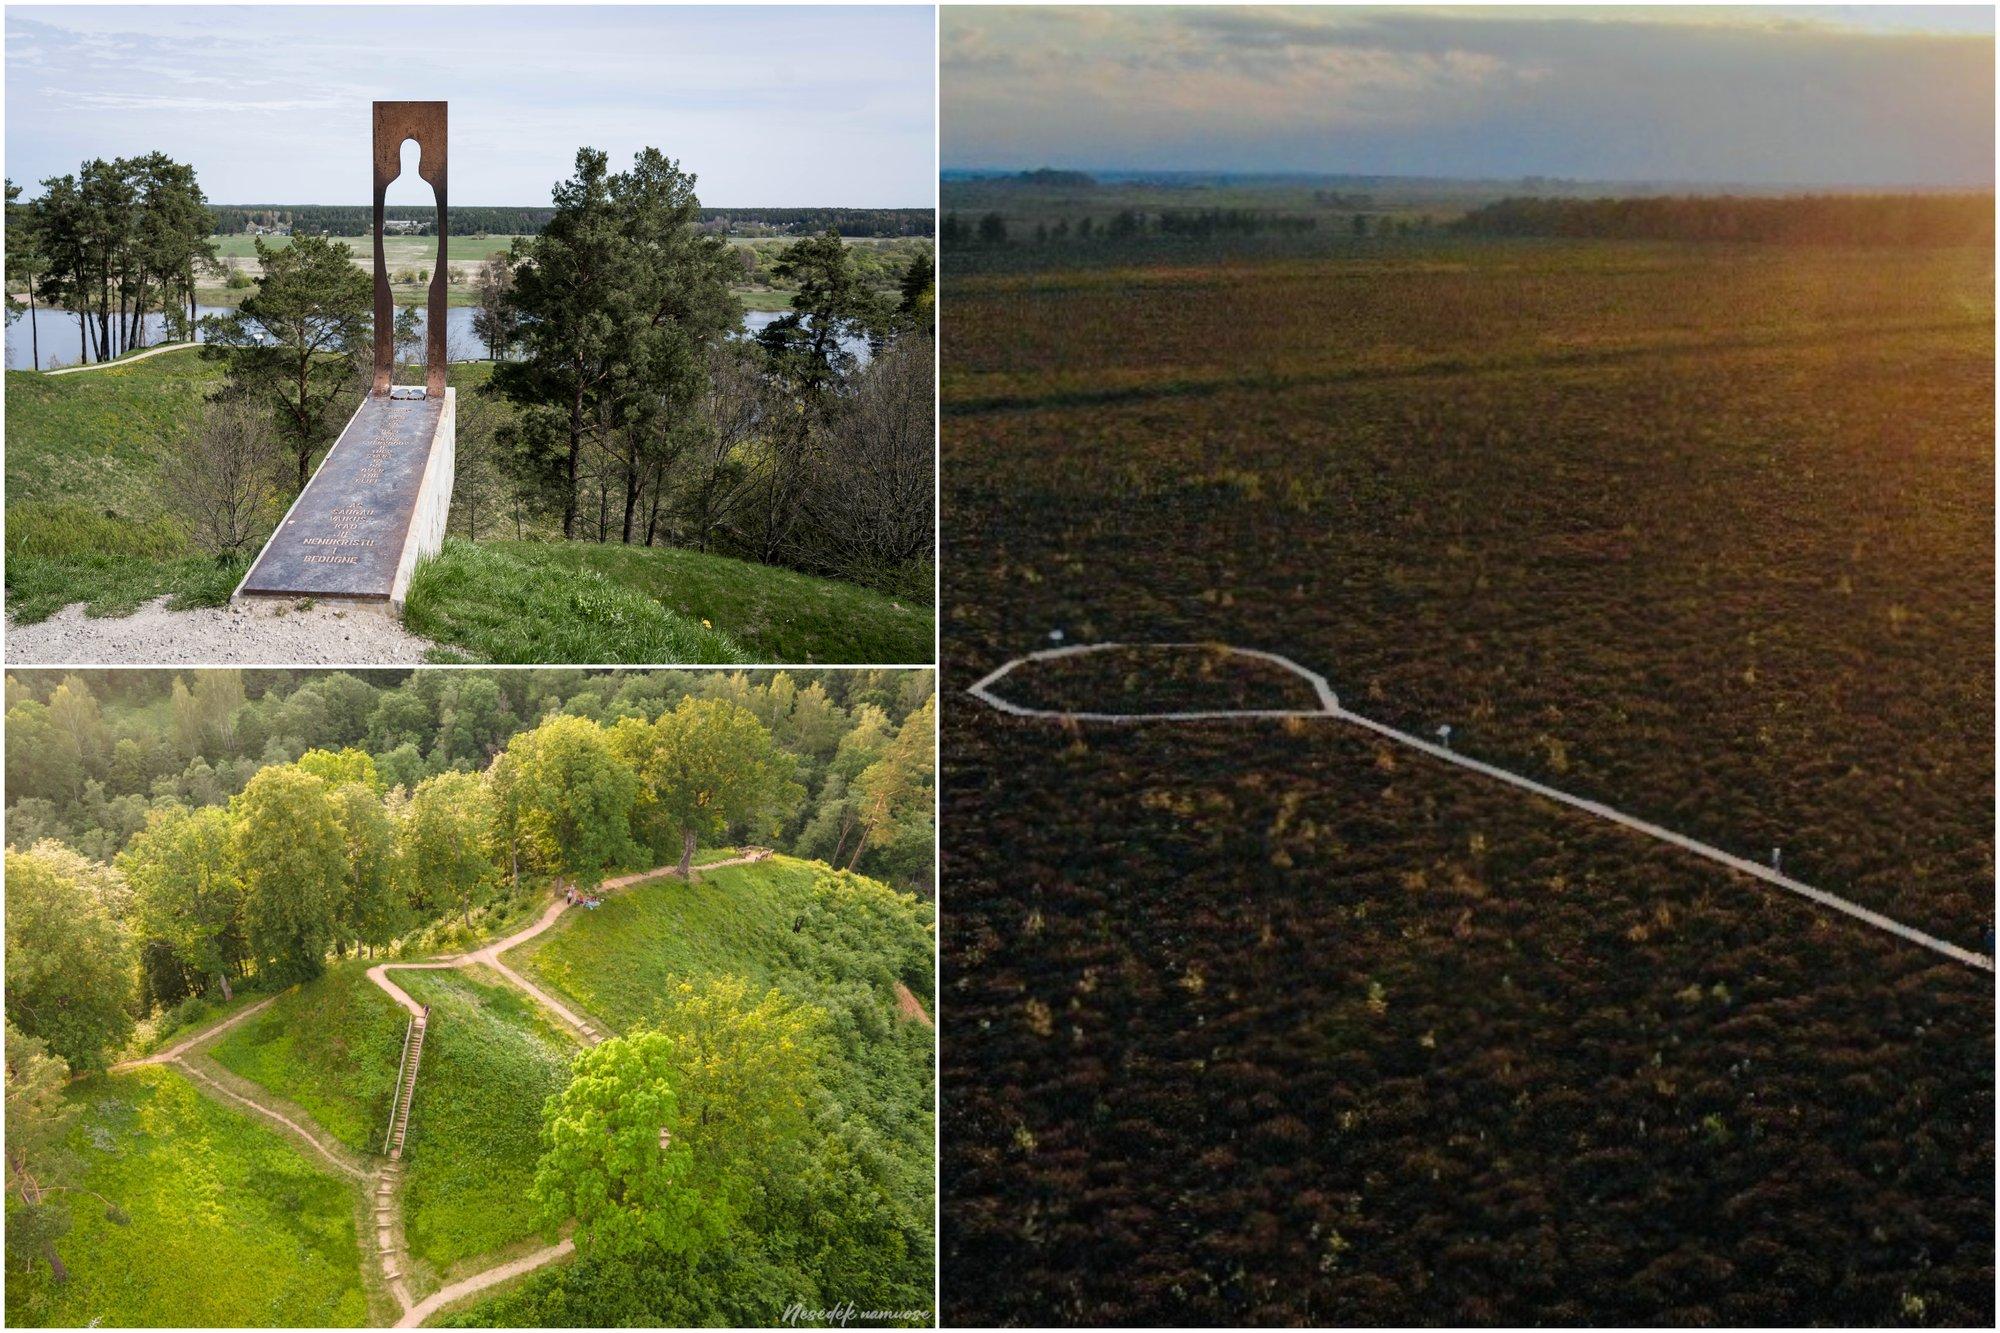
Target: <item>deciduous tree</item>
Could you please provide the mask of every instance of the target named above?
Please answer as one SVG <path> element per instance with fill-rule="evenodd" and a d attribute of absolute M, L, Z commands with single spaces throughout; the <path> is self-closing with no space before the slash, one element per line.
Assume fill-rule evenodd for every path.
<path fill-rule="evenodd" d="M 657 848 L 664 839 L 680 839 L 679 874 L 688 875 L 699 842 L 716 838 L 731 825 L 748 822 L 798 798 L 799 789 L 792 780 L 793 760 L 777 748 L 768 729 L 748 710 L 728 700 L 686 697 L 651 725 L 637 719 L 622 719 L 613 730 L 613 747 L 638 776 L 642 792 L 633 812 L 642 836 Z"/>
<path fill-rule="evenodd" d="M 418 898 L 431 910 L 456 910 L 469 926 L 471 908 L 483 900 L 497 878 L 491 851 L 495 834 L 491 794 L 482 775 L 451 770 L 425 779 L 412 791 L 398 829 L 401 863 L 411 898 Z"/>
<path fill-rule="evenodd" d="M 154 809 L 146 825 L 117 857 L 117 865 L 132 890 L 135 922 L 141 937 L 166 943 L 183 967 L 217 981 L 226 1000 L 234 996 L 228 975 L 240 956 L 243 886 L 230 849 L 228 814 L 220 806 L 192 809 L 176 804 Z"/>
<path fill-rule="evenodd" d="M 55 842 L 40 842 L 26 852 L 6 849 L 5 1008 L 7 1019 L 28 1035 L 41 1039 L 74 1069 L 103 1068 L 108 1051 L 122 1044 L 131 1032 L 133 977 L 131 943 L 119 920 L 123 887 L 112 871 Z"/>
<path fill-rule="evenodd" d="M 287 977 L 317 976 L 337 935 L 347 868 L 347 844 L 329 786 L 323 779 L 292 764 L 262 768 L 230 803 L 231 845 L 246 888 L 244 917 L 248 944 L 260 965 Z"/>
<path fill-rule="evenodd" d="M 534 1194 L 549 1228 L 576 1217 L 580 1249 L 624 1256 L 652 1251 L 690 1257 L 727 1238 L 736 1220 L 769 1188 L 803 1163 L 811 1129 L 807 1108 L 819 1058 L 819 1012 L 790 1003 L 775 991 L 755 999 L 741 978 L 721 976 L 699 983 L 681 982 L 659 1025 L 590 1048 L 577 1057 L 571 1085 L 547 1104 Z"/>
<path fill-rule="evenodd" d="M 630 834 L 633 807 L 639 793 L 639 778 L 614 752 L 603 728 L 586 718 L 560 715 L 512 738 L 492 773 L 502 819 L 501 839 L 515 843 L 533 868 L 577 882 L 594 882 L 606 867 L 627 861 L 636 850 Z"/>
<path fill-rule="evenodd" d="M 331 793 L 345 843 L 345 871 L 339 908 L 340 938 L 371 949 L 385 946 L 409 925 L 409 905 L 405 893 L 396 828 L 373 781 L 346 781 L 334 787 Z M 374 773 L 372 762 L 368 771 L 371 779 Z"/>

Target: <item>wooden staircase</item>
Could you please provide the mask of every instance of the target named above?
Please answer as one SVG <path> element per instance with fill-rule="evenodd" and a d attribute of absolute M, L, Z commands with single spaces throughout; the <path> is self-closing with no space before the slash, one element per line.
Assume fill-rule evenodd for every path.
<path fill-rule="evenodd" d="M 406 1030 L 404 1053 L 388 1133 L 385 1139 L 385 1148 L 391 1161 L 399 1161 L 404 1145 L 412 1099 L 422 1052 L 428 1013 L 414 1017 Z"/>

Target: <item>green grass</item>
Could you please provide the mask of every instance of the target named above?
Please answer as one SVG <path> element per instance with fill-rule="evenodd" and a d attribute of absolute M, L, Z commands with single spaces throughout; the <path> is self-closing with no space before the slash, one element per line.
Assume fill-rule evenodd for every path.
<path fill-rule="evenodd" d="M 178 1005 L 158 1012 L 156 1016 L 139 1022 L 119 1059 L 137 1059 L 191 1036 L 266 998 L 266 994 L 238 986 L 231 1000 L 224 1001 L 219 989 L 212 987 L 204 994 L 186 999 Z"/>
<path fill-rule="evenodd" d="M 880 913 L 849 912 L 841 924 L 868 936 L 863 948 L 822 932 L 812 907 L 819 866 L 791 856 L 705 872 L 692 886 L 670 876 L 611 893 L 596 910 L 567 914 L 549 932 L 509 954 L 508 962 L 622 1032 L 660 1016 L 674 980 L 729 974 L 743 977 L 758 989 L 774 986 L 833 1015 L 843 1053 L 826 1075 L 836 1091 L 872 1120 L 927 1135 L 929 1099 L 920 1108 L 900 1104 L 877 1075 L 928 1081 L 930 1035 L 895 1015 L 894 981 L 901 980 L 920 996 L 931 995 L 929 912 L 914 900 L 883 888 Z"/>
<path fill-rule="evenodd" d="M 25 1274 L 10 1266 L 6 1288 L 6 1321 L 13 1326 L 360 1326 L 372 1323 L 362 1282 L 353 1187 L 314 1166 L 286 1138 L 246 1114 L 225 1108 L 170 1069 L 156 1067 L 84 1081 L 69 1094 L 82 1108 L 70 1142 L 82 1162 L 82 1185 L 113 1200 L 127 1220 L 122 1226 L 91 1195 L 72 1195 L 73 1228 L 57 1243 L 71 1278 L 58 1286 L 42 1261 Z"/>
<path fill-rule="evenodd" d="M 199 556 L 168 560 L 116 555 L 48 557 L 10 554 L 7 559 L 8 615 L 18 624 L 41 622 L 70 603 L 83 601 L 89 616 L 126 616 L 157 597 L 170 596 L 169 607 L 175 610 L 226 605 L 246 566 L 240 563 L 220 565 L 211 557 Z"/>
<path fill-rule="evenodd" d="M 768 288 L 737 288 L 734 293 L 745 311 L 781 311 L 791 309 L 792 303 L 797 294 L 796 290 Z"/>
<path fill-rule="evenodd" d="M 668 609 L 645 594 L 583 562 L 565 562 L 554 556 L 561 548 L 518 542 L 475 544 L 452 538 L 437 557 L 420 564 L 412 579 L 404 614 L 407 628 L 490 661 L 521 663 L 629 662 L 634 663 L 730 663 L 748 660 L 730 636 Z"/>
<path fill-rule="evenodd" d="M 579 1048 L 573 1039 L 551 1027 L 530 999 L 506 984 L 488 984 L 454 971 L 405 971 L 392 976 L 414 999 L 433 1006 L 405 1144 L 404 1226 L 410 1254 L 442 1280 L 456 1265 L 536 1233 L 538 1218 L 527 1197 L 541 1149 L 539 1137 L 544 1101 L 568 1085 L 570 1058 Z"/>
<path fill-rule="evenodd" d="M 230 1031 L 208 1054 L 232 1072 L 298 1105 L 339 1141 L 358 1152 L 380 1154 L 404 1038 L 407 1014 L 384 992 L 367 979 L 363 960 L 352 960 L 331 967 L 324 976 L 287 992 L 268 1008 Z"/>
<path fill-rule="evenodd" d="M 385 261 L 391 270 L 407 267 L 429 266 L 435 262 L 437 243 L 436 236 L 384 236 Z M 477 262 L 493 253 L 506 251 L 515 238 L 511 236 L 476 236 L 452 235 L 446 238 L 448 259 L 454 262 Z M 246 234 L 236 233 L 214 237 L 219 255 L 225 259 L 255 259 L 255 240 L 263 239 L 269 247 L 282 248 L 289 245 L 290 238 L 286 236 L 253 237 Z M 373 249 L 371 236 L 333 238 L 348 247 L 361 263 L 372 266 Z"/>
<path fill-rule="evenodd" d="M 82 503 L 95 512 L 142 518 L 160 513 L 155 477 L 172 456 L 174 444 L 193 421 L 201 401 L 222 380 L 220 364 L 202 360 L 197 351 L 189 349 L 70 375 L 51 376 L 28 371 L 6 371 L 6 488 L 10 507 L 25 501 Z"/>
<path fill-rule="evenodd" d="M 933 636 L 931 612 L 857 586 L 739 560 L 673 548 L 583 543 L 487 542 L 476 546 L 454 539 L 438 558 L 418 568 L 405 609 L 408 628 L 492 661 L 553 663 L 916 662 L 929 660 Z"/>
<path fill-rule="evenodd" d="M 596 910 L 566 914 L 553 930 L 506 955 L 510 965 L 579 1002 L 621 1032 L 657 1016 L 670 980 L 728 973 L 745 977 L 760 989 L 773 983 L 772 967 L 815 875 L 811 864 L 783 856 L 702 874 L 692 886 L 669 876 L 611 893 Z"/>

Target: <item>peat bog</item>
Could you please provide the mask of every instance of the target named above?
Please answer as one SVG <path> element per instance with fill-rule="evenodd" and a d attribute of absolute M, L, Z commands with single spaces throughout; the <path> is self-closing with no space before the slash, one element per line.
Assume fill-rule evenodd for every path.
<path fill-rule="evenodd" d="M 944 1284 L 948 1322 L 1984 1322 L 1992 1318 L 1992 982 L 1677 853 L 1342 727 L 1302 720 L 1109 727 L 1007 718 L 962 694 L 993 667 L 1051 642 L 1221 642 L 1279 652 L 1328 677 L 1346 707 L 1509 768 L 1757 859 L 1968 947 L 1983 948 L 1992 917 L 1992 260 L 1990 251 L 1442 241 L 1360 253 L 1037 266 L 954 263 L 944 308 L 945 715 Z M 1124 677 L 1086 682 L 1112 712 Z"/>

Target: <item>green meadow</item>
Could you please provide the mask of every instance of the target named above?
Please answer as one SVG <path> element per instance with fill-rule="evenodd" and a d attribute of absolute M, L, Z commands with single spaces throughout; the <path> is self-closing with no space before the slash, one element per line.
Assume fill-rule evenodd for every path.
<path fill-rule="evenodd" d="M 118 1202 L 115 1210 L 87 1195 L 72 1205 L 73 1225 L 62 1243 L 69 1279 L 55 1284 L 45 1262 L 10 1271 L 6 1289 L 7 1323 L 17 1326 L 360 1326 L 375 1322 L 361 1276 L 354 1190 L 344 1179 L 320 1168 L 293 1142 L 245 1112 L 227 1108 L 169 1067 L 150 1067 L 81 1081 L 69 1094 L 81 1109 L 68 1146 L 84 1163 L 82 1187 Z"/>
<path fill-rule="evenodd" d="M 267 1008 L 230 1031 L 207 1052 L 226 1069 L 298 1105 L 343 1144 L 359 1153 L 381 1153 L 408 1014 L 366 977 L 367 962 L 357 959 L 334 965 L 322 977 L 288 991 Z"/>
<path fill-rule="evenodd" d="M 539 1136 L 543 1103 L 566 1086 L 577 1042 L 546 1019 L 527 996 L 509 986 L 453 971 L 394 971 L 389 977 L 418 1001 L 432 1007 L 405 1143 L 404 1228 L 410 1255 L 439 1284 L 490 1264 L 492 1251 L 537 1234 L 539 1218 L 528 1198 L 541 1148 Z"/>

